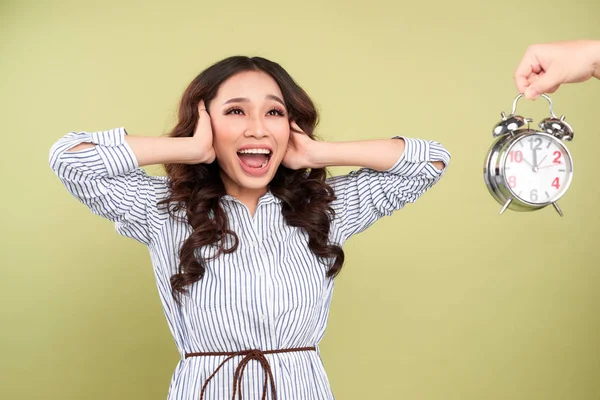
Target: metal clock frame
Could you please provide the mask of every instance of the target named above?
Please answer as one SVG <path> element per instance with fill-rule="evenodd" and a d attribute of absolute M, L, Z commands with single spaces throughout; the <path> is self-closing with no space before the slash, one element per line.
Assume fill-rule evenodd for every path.
<path fill-rule="evenodd" d="M 484 166 L 484 180 L 491 195 L 499 204 L 503 205 L 500 214 L 509 209 L 516 211 L 532 211 L 540 209 L 552 204 L 559 215 L 564 216 L 557 202 L 568 191 L 573 178 L 573 159 L 567 147 L 562 142 L 573 138 L 573 130 L 564 120 L 564 116 L 557 118 L 553 111 L 551 99 L 543 93 L 542 97 L 546 98 L 550 104 L 550 111 L 551 117 L 543 120 L 539 125 L 545 131 L 540 131 L 528 128 L 532 119 L 515 115 L 517 101 L 524 95 L 520 94 L 514 99 L 512 110 L 510 115 L 501 114 L 503 120 L 494 128 L 494 137 L 498 138 L 492 145 L 488 151 Z M 544 136 L 553 141 L 563 150 L 569 159 L 570 169 L 568 173 L 568 181 L 559 193 L 548 201 L 543 203 L 533 203 L 520 198 L 509 186 L 504 166 L 509 153 L 518 142 L 526 137 L 534 135 Z"/>

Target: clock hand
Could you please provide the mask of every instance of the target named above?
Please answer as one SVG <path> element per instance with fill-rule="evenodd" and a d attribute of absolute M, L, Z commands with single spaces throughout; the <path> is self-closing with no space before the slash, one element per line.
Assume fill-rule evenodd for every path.
<path fill-rule="evenodd" d="M 524 161 L 530 166 L 533 168 L 534 166 L 524 157 L 523 156 L 523 161 Z"/>
<path fill-rule="evenodd" d="M 552 164 L 542 167 L 537 168 L 539 169 L 543 169 L 547 168 L 554 167 L 561 165 L 562 164 Z"/>
<path fill-rule="evenodd" d="M 536 164 L 535 168 L 539 169 L 539 164 L 540 166 L 547 157 L 547 153 L 538 164 Z"/>

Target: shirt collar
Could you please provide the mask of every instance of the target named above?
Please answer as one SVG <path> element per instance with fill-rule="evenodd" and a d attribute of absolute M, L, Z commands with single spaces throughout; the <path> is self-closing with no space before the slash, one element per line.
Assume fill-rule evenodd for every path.
<path fill-rule="evenodd" d="M 270 190 L 268 190 L 264 195 L 259 198 L 258 205 L 264 204 L 268 204 L 272 203 L 279 204 L 281 203 L 281 199 L 277 198 L 279 197 L 274 196 Z M 236 202 L 241 203 L 236 198 L 228 194 L 221 197 L 222 202 L 223 201 L 232 202 Z"/>

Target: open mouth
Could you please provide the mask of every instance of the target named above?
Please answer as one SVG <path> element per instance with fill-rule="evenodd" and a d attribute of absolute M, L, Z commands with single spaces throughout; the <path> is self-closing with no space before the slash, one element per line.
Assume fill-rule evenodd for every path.
<path fill-rule="evenodd" d="M 264 148 L 250 148 L 246 149 L 238 150 L 237 154 L 239 158 L 242 165 L 246 171 L 252 174 L 260 173 L 264 171 L 268 167 L 270 159 L 272 154 L 271 150 Z"/>

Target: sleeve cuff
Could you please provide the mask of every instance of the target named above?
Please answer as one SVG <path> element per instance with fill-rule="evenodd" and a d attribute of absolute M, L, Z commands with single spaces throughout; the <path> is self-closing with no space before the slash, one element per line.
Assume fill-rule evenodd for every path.
<path fill-rule="evenodd" d="M 124 137 L 128 134 L 123 126 L 119 128 L 103 131 L 93 132 L 90 134 L 92 143 L 99 145 L 112 147 L 119 146 L 126 143 Z"/>
<path fill-rule="evenodd" d="M 419 174 L 423 168 L 427 166 L 430 162 L 437 161 L 443 162 L 446 166 L 438 172 L 441 173 L 448 167 L 450 160 L 450 154 L 440 143 L 433 141 L 429 141 L 413 138 L 408 138 L 401 136 L 395 136 L 394 139 L 403 139 L 405 143 L 405 148 L 403 154 L 395 164 L 387 172 L 409 176 L 415 176 Z M 432 166 L 433 170 L 438 171 Z"/>
<path fill-rule="evenodd" d="M 91 133 L 91 142 L 98 145 L 96 148 L 107 170 L 109 176 L 115 176 L 129 172 L 139 167 L 139 164 L 136 157 L 128 143 L 125 141 L 125 137 L 128 133 L 124 127 L 104 131 L 100 131 Z"/>

